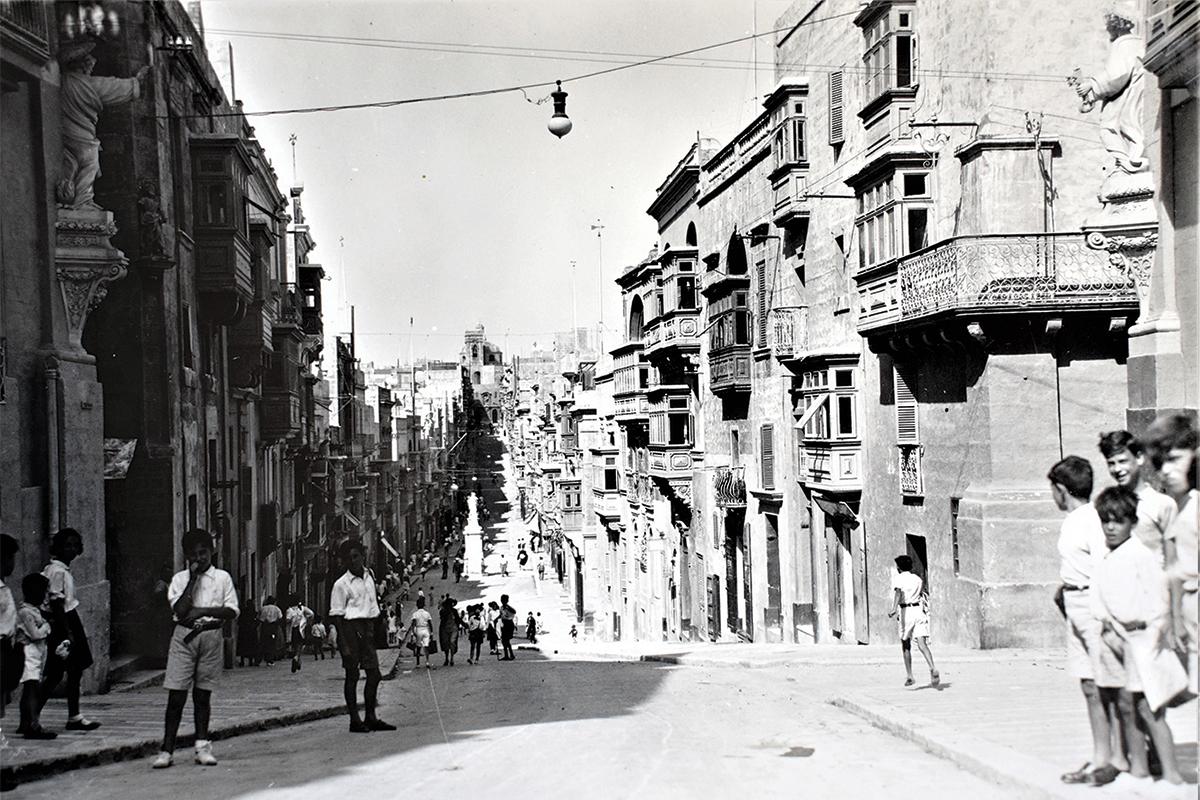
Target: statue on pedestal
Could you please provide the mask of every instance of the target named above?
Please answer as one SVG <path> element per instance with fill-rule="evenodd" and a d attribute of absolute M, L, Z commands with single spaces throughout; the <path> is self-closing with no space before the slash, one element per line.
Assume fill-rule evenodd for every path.
<path fill-rule="evenodd" d="M 478 512 L 478 497 L 473 491 L 467 499 L 469 510 L 469 516 L 467 524 L 467 528 L 475 529 L 480 527 Z"/>
<path fill-rule="evenodd" d="M 63 47 L 59 57 L 62 68 L 61 107 L 63 122 L 63 152 L 62 173 L 56 188 L 56 196 L 60 206 L 71 209 L 98 210 L 94 197 L 94 182 L 101 173 L 99 157 L 101 147 L 96 131 L 99 114 L 104 108 L 132 101 L 140 96 L 142 79 L 151 71 L 149 66 L 142 67 L 134 78 L 103 77 L 91 75 L 97 60 L 90 54 L 96 45 L 91 41 L 71 42 Z"/>

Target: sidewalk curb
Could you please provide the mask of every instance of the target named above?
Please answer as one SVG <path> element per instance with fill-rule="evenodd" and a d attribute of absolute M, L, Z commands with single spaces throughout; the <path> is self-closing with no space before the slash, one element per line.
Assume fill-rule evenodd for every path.
<path fill-rule="evenodd" d="M 102 746 L 93 751 L 46 758 L 0 769 L 4 779 L 16 779 L 20 785 L 67 771 L 117 762 L 141 759 L 157 753 L 161 745 L 161 736 L 151 738 L 135 739 L 124 743 Z M 250 720 L 214 726 L 210 732 L 210 738 L 214 741 L 338 716 L 345 713 L 344 702 L 257 720 Z M 194 734 L 178 736 L 176 751 L 178 753 L 194 744 Z"/>
<path fill-rule="evenodd" d="M 970 734 L 955 730 L 943 724 L 905 711 L 875 698 L 855 695 L 841 695 L 828 698 L 828 703 L 863 718 L 875 726 L 897 737 L 913 743 L 935 756 L 944 759 L 989 782 L 1019 791 L 1022 797 L 1049 798 L 1053 800 L 1074 799 L 1089 795 L 1096 797 L 1114 796 L 1092 787 L 1069 787 L 1055 779 L 1053 765 L 1005 746 L 989 742 Z M 1161 797 L 1151 792 L 1143 793 L 1132 787 L 1122 787 L 1122 797 L 1135 798 Z"/>

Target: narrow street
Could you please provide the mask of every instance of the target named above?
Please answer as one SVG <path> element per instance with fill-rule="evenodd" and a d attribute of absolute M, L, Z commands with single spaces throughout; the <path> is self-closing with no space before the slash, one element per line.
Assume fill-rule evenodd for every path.
<path fill-rule="evenodd" d="M 812 796 L 897 797 L 919 789 L 924 796 L 987 798 L 1005 796 L 1000 790 L 809 695 L 802 681 L 777 671 L 682 668 L 655 664 L 550 661 L 524 650 L 513 664 L 486 662 L 405 674 L 385 688 L 382 717 L 401 726 L 396 733 L 348 734 L 344 717 L 217 742 L 218 766 L 207 770 L 191 764 L 189 751 L 182 751 L 175 768 L 153 772 L 147 759 L 67 773 L 17 789 L 13 798 L 162 798 L 435 797 L 580 797 Z M 328 692 L 340 691 L 339 677 L 330 676 Z"/>

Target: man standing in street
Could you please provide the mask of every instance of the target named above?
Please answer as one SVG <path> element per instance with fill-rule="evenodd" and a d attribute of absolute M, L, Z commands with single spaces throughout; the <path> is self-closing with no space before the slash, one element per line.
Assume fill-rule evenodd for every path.
<path fill-rule="evenodd" d="M 1062 582 L 1056 601 L 1067 622 L 1067 669 L 1079 681 L 1086 702 L 1093 739 L 1093 757 L 1080 768 L 1061 776 L 1064 782 L 1102 785 L 1114 781 L 1121 769 L 1113 763 L 1122 759 L 1119 732 L 1115 750 L 1113 731 L 1120 724 L 1117 695 L 1125 680 L 1123 667 L 1102 640 L 1102 624 L 1092 611 L 1089 592 L 1096 563 L 1108 551 L 1100 520 L 1090 501 L 1093 485 L 1093 474 L 1090 462 L 1073 454 L 1056 463 L 1048 473 L 1053 498 L 1059 509 L 1066 512 L 1057 545 L 1060 556 L 1060 575 Z"/>
<path fill-rule="evenodd" d="M 517 611 L 509 605 L 509 596 L 505 594 L 501 596 L 500 619 L 501 630 L 500 635 L 503 653 L 499 660 L 506 661 L 515 660 L 511 642 L 515 632 L 515 621 L 517 617 Z"/>
<path fill-rule="evenodd" d="M 217 765 L 208 736 L 212 692 L 223 668 L 223 643 L 222 628 L 225 621 L 235 619 L 240 609 L 231 574 L 212 565 L 213 541 L 210 533 L 196 528 L 183 536 L 182 547 L 188 561 L 187 568 L 174 575 L 168 588 L 167 597 L 175 619 L 163 685 L 169 691 L 162 748 L 151 764 L 156 770 L 172 766 L 176 737 L 189 689 L 192 693 L 195 730 L 195 762 L 204 766 Z"/>
<path fill-rule="evenodd" d="M 898 618 L 903 659 L 906 672 L 905 687 L 915 684 L 912 672 L 912 659 L 911 648 L 914 641 L 929 666 L 932 686 L 939 687 L 941 677 L 935 666 L 932 654 L 929 648 L 930 622 L 926 605 L 927 601 L 922 579 L 913 570 L 913 561 L 907 554 L 895 557 L 896 573 L 892 576 L 893 599 L 888 616 Z"/>
<path fill-rule="evenodd" d="M 380 612 L 374 579 L 365 566 L 365 553 L 361 542 L 351 540 L 342 545 L 341 556 L 348 569 L 332 586 L 329 614 L 339 631 L 338 640 L 344 668 L 344 696 L 350 720 L 349 731 L 361 733 L 396 730 L 396 726 L 384 722 L 376 717 L 377 693 L 381 675 L 374 640 L 374 627 Z M 357 687 L 360 668 L 366 672 L 364 695 L 365 714 L 360 718 L 357 702 Z"/>

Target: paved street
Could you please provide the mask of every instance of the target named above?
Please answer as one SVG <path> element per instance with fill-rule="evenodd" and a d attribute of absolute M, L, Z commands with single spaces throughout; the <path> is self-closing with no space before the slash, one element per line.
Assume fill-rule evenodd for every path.
<path fill-rule="evenodd" d="M 96 798 L 190 798 L 393 797 L 405 790 L 416 796 L 561 797 L 566 789 L 586 797 L 794 796 L 800 786 L 810 786 L 820 796 L 884 797 L 912 791 L 916 763 L 934 797 L 1000 797 L 1002 793 L 979 779 L 808 695 L 802 681 L 766 670 L 731 671 L 723 668 L 680 668 L 660 664 L 549 661 L 526 651 L 516 663 L 443 668 L 406 674 L 386 690 L 383 717 L 402 726 L 399 732 L 351 736 L 340 718 L 219 742 L 220 766 L 206 771 L 185 761 L 165 772 L 151 771 L 147 759 L 66 774 L 17 789 L 13 797 Z"/>

